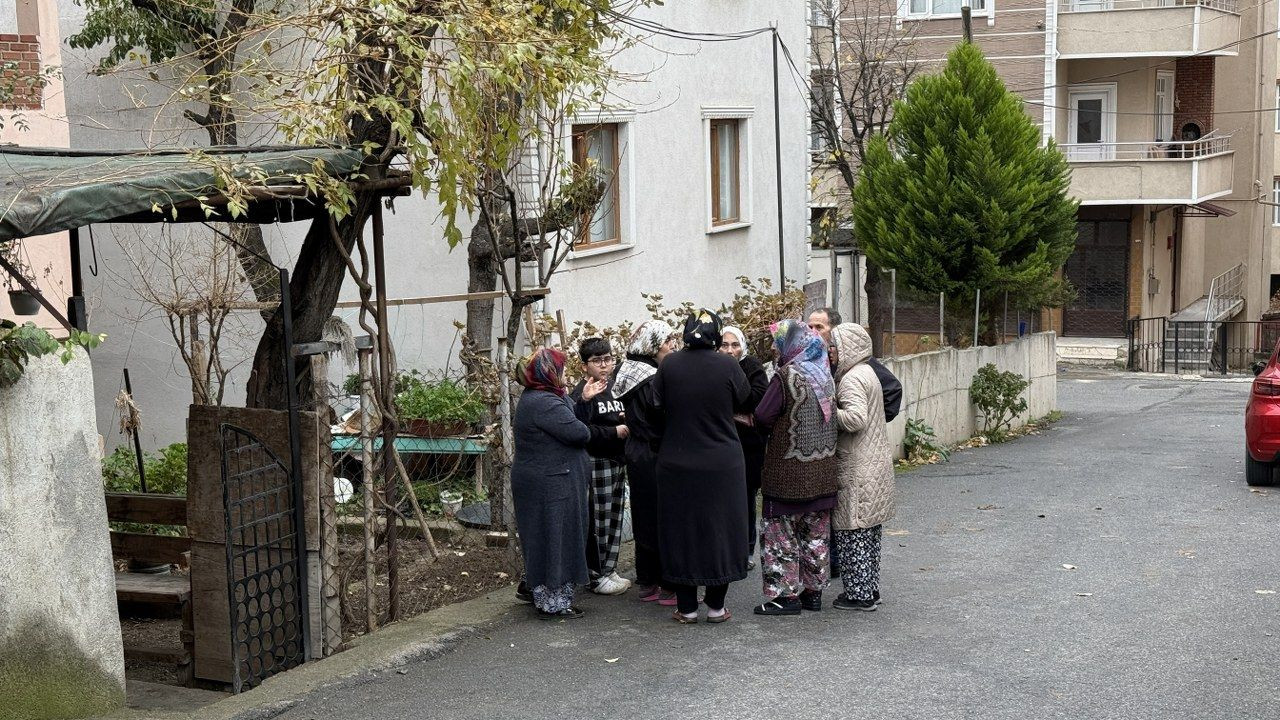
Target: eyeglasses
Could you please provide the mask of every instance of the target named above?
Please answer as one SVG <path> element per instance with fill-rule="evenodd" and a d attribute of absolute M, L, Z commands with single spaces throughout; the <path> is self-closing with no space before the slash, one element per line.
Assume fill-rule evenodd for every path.
<path fill-rule="evenodd" d="M 602 367 L 615 364 L 616 360 L 613 356 L 599 356 L 588 359 L 588 364 Z"/>

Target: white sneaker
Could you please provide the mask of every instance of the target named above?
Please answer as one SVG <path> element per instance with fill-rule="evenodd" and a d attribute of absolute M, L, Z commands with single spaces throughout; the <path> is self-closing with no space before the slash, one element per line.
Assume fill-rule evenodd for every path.
<path fill-rule="evenodd" d="M 608 576 L 600 578 L 592 589 L 593 593 L 604 595 L 618 595 L 627 591 L 631 585 L 631 581 L 619 576 L 615 572 Z"/>

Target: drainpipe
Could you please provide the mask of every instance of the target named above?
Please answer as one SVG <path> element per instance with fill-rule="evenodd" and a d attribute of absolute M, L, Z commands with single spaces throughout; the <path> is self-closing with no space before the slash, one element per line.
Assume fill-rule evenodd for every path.
<path fill-rule="evenodd" d="M 1058 8 L 1058 0 L 1047 0 L 1044 26 L 1045 38 L 1045 68 L 1044 72 L 1045 86 L 1043 102 L 1044 106 L 1043 136 L 1045 145 L 1056 136 L 1056 95 L 1057 91 L 1056 72 L 1057 51 L 1056 46 L 1056 32 Z"/>
<path fill-rule="evenodd" d="M 1267 27 L 1261 5 L 1254 6 L 1256 33 L 1261 40 L 1254 45 L 1257 83 L 1256 102 L 1268 97 L 1267 87 L 1274 79 L 1268 79 L 1264 62 L 1266 39 L 1263 34 Z M 1260 197 L 1265 187 L 1259 173 L 1263 163 L 1263 115 L 1253 115 L 1256 129 L 1253 172 L 1251 177 L 1254 197 Z M 1265 206 L 1256 202 L 1253 205 L 1254 222 L 1249 235 L 1251 241 L 1246 252 L 1246 263 L 1250 260 L 1251 251 L 1262 243 L 1252 241 L 1254 232 L 1258 232 L 1264 240 L 1268 237 L 1265 225 Z M 1258 252 L 1256 267 L 1260 269 L 1262 265 L 1263 252 Z M 1248 306 L 1249 290 L 1246 288 L 1246 309 Z M 1259 278 L 1263 276 L 1255 270 L 1254 277 Z"/>

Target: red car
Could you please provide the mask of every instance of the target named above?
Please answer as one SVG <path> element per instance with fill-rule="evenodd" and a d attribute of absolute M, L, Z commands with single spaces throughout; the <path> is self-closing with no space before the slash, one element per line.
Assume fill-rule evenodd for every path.
<path fill-rule="evenodd" d="M 1249 486 L 1274 485 L 1275 474 L 1280 465 L 1280 344 L 1265 365 L 1259 369 L 1252 386 L 1245 412 L 1246 460 L 1246 480 Z"/>

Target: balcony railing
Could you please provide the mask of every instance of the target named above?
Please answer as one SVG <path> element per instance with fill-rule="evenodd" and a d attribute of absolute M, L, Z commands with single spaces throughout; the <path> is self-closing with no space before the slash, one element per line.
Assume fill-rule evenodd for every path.
<path fill-rule="evenodd" d="M 1231 151 L 1231 136 L 1213 132 L 1197 140 L 1161 142 L 1156 141 L 1064 144 L 1060 147 L 1070 162 L 1099 162 L 1129 160 L 1185 160 L 1203 158 Z"/>
<path fill-rule="evenodd" d="M 1238 5 L 1237 0 L 1059 0 L 1059 12 L 1093 12 L 1113 10 L 1127 10 L 1181 7 L 1203 7 L 1233 13 L 1237 12 Z"/>

